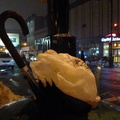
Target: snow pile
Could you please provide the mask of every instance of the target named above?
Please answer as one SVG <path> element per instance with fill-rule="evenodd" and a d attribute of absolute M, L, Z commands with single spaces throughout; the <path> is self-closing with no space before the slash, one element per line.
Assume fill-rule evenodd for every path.
<path fill-rule="evenodd" d="M 0 83 L 0 106 L 1 106 L 10 102 L 16 100 L 20 98 L 22 98 L 22 96 L 16 95 L 6 86 L 1 82 Z"/>
<path fill-rule="evenodd" d="M 93 102 L 97 101 L 98 96 L 97 95 L 97 90 L 95 78 L 94 74 L 92 72 L 86 64 L 80 59 L 76 57 L 74 57 L 66 53 L 59 53 L 59 54 L 52 50 L 48 50 L 44 53 L 40 53 L 38 56 L 39 61 L 34 61 L 30 63 L 30 66 L 32 69 L 33 74 L 36 79 L 41 80 L 45 87 L 46 85 L 46 80 L 52 86 L 53 81 L 57 87 L 62 91 L 68 95 L 69 95 L 78 99 L 81 100 L 89 102 Z"/>

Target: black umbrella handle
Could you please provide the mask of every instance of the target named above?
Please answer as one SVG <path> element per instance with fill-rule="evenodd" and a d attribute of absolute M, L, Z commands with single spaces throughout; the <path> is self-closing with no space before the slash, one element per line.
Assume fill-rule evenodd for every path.
<path fill-rule="evenodd" d="M 24 35 L 27 35 L 29 32 L 27 25 L 25 21 L 22 16 L 17 13 L 14 11 L 9 10 L 7 11 L 6 11 L 1 14 L 0 15 L 0 36 L 3 42 L 13 58 L 20 69 L 24 67 L 25 67 L 24 61 L 22 59 L 20 55 L 12 43 L 7 34 L 5 28 L 5 22 L 8 18 L 12 18 L 16 20 L 19 24 L 21 28 Z"/>

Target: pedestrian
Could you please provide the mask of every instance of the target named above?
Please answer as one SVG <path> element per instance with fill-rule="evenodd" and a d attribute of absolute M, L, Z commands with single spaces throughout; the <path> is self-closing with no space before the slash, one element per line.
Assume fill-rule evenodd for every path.
<path fill-rule="evenodd" d="M 84 53 L 83 49 L 82 51 L 81 49 L 81 58 L 85 63 Z"/>

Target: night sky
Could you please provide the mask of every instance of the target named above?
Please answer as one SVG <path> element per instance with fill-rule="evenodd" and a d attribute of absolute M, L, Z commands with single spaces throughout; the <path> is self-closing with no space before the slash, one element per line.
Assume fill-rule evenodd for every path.
<path fill-rule="evenodd" d="M 12 10 L 17 12 L 22 15 L 25 20 L 27 17 L 33 15 L 31 14 L 36 14 L 38 16 L 46 16 L 47 14 L 47 4 L 45 3 L 41 3 L 40 0 L 0 0 L 0 14 L 5 11 L 8 10 Z M 12 19 L 8 19 L 6 22 L 6 24 L 5 24 L 7 29 L 13 29 L 18 28 L 18 25 L 15 23 L 17 23 L 16 21 Z"/>

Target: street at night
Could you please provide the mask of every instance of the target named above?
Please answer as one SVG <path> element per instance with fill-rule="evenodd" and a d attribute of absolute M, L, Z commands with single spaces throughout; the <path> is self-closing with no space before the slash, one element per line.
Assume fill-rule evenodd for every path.
<path fill-rule="evenodd" d="M 120 89 L 120 67 L 115 67 L 111 68 L 107 67 L 102 67 L 101 69 L 99 83 L 99 93 L 102 99 L 107 100 L 107 101 L 112 102 L 118 105 L 120 105 L 120 91 L 119 93 Z M 97 67 L 95 66 L 90 66 L 90 67 L 94 74 L 96 71 Z"/>
<path fill-rule="evenodd" d="M 120 76 L 120 67 L 114 67 L 112 68 L 105 67 L 101 68 L 101 70 L 99 84 L 99 92 L 102 99 L 104 99 L 111 98 L 109 99 L 107 100 L 113 102 L 120 100 L 120 78 L 119 80 Z M 24 96 L 28 96 L 32 94 L 32 91 L 29 86 L 27 79 L 24 78 L 24 74 L 22 72 L 17 66 L 18 65 L 16 65 L 14 70 L 8 69 L 9 68 L 5 69 L 0 68 L 2 69 L 0 70 L 5 70 L 5 72 L 1 71 L 0 76 L 0 81 L 1 81 L 7 86 L 16 94 L 18 94 Z M 90 66 L 90 67 L 94 74 L 96 70 L 96 66 Z M 115 100 L 111 99 L 116 97 L 117 98 L 118 98 L 117 100 L 113 99 Z M 119 104 L 120 105 L 118 101 L 117 104 Z"/>
<path fill-rule="evenodd" d="M 120 78 L 119 80 L 120 76 L 120 67 L 115 67 L 111 68 L 107 67 L 102 67 L 101 70 L 99 84 L 99 91 L 100 95 L 102 98 L 103 99 L 111 97 L 116 97 L 120 98 L 119 95 L 120 97 Z M 31 95 L 32 93 L 32 92 L 29 86 L 27 79 L 24 78 L 24 73 L 22 73 L 22 71 L 16 66 L 18 65 L 16 65 L 14 70 L 8 69 L 10 68 L 5 69 L 1 68 L 0 77 L 0 81 L 1 81 L 6 85 L 14 92 L 15 92 L 15 94 L 23 95 L 24 96 Z M 90 67 L 94 74 L 95 72 L 97 67 L 95 66 L 90 66 Z"/>
<path fill-rule="evenodd" d="M 6 106 L 2 108 L 1 107 L 0 114 L 2 114 L 0 120 L 33 120 L 35 117 L 36 119 L 34 120 L 39 120 L 41 114 L 42 116 L 42 118 L 44 114 L 39 111 L 32 97 L 32 91 L 29 86 L 28 81 L 24 78 L 24 74 L 21 71 L 16 65 L 14 70 L 8 69 L 6 69 L 6 73 L 2 73 L 1 71 L 0 80 L 1 81 L 7 86 L 16 94 L 23 96 L 25 96 L 25 99 L 22 99 L 16 103 L 10 106 Z M 120 70 L 119 72 L 120 67 L 109 68 L 105 68 L 105 67 L 101 69 L 100 79 L 99 81 L 100 85 L 99 86 L 100 90 L 99 93 L 103 101 L 107 102 L 107 106 L 111 105 L 114 109 L 115 106 L 113 105 L 117 105 L 116 109 L 120 112 L 119 104 L 120 98 L 120 82 L 119 78 L 120 74 Z M 78 120 L 79 118 L 79 116 L 73 115 L 71 115 L 71 119 Z M 90 66 L 91 70 L 95 73 L 96 69 L 96 66 Z M 49 114 L 46 118 L 46 119 L 51 120 L 53 117 Z M 70 118 L 70 115 L 67 115 L 66 117 L 65 113 L 62 117 L 68 119 Z M 60 116 L 55 115 L 54 117 L 61 120 Z M 8 115 L 5 118 L 5 114 Z M 84 118 L 84 120 L 87 120 L 87 118 Z M 42 113 L 38 115 L 39 112 Z M 104 105 L 104 109 L 105 111 L 105 107 Z M 107 110 L 110 112 L 112 111 Z M 93 114 L 92 111 L 91 114 Z M 34 109 L 34 113 L 33 111 Z M 113 104 L 110 104 L 111 103 Z M 7 111 L 7 114 L 6 113 Z"/>
<path fill-rule="evenodd" d="M 18 2 L 14 0 L 10 0 L 10 2 L 6 1 L 0 1 L 0 54 L 0 120 L 120 120 L 120 21 L 120 0 L 46 0 L 22 0 Z"/>

